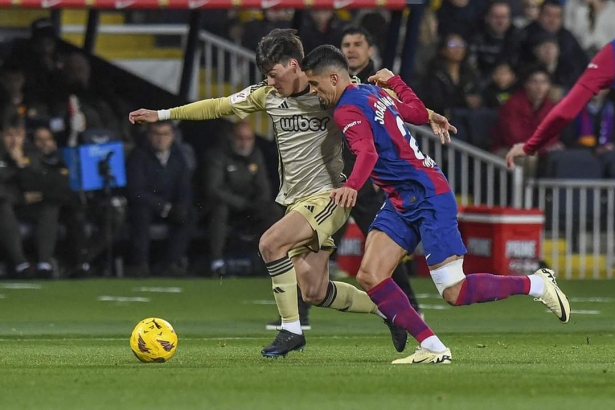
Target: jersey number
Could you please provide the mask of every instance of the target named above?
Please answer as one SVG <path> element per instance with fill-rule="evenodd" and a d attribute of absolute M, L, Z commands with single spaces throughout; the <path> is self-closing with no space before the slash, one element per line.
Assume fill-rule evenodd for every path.
<path fill-rule="evenodd" d="M 409 137 L 409 144 L 415 154 L 416 158 L 424 161 L 425 157 L 419 148 L 416 140 L 408 131 L 405 124 L 400 116 L 396 116 L 396 120 L 398 128 L 401 133 L 404 137 Z"/>

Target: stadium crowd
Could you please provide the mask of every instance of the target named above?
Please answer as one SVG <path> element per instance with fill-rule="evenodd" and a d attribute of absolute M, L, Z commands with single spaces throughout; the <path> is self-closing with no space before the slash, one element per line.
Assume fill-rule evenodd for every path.
<path fill-rule="evenodd" d="M 93 77 L 88 56 L 77 52 L 59 53 L 53 28 L 48 20 L 34 21 L 30 38 L 0 43 L 0 112 L 2 136 L 0 147 L 0 251 L 6 277 L 38 278 L 90 276 L 95 261 L 101 262 L 112 244 L 121 241 L 129 245 L 127 275 L 141 277 L 152 275 L 183 276 L 190 270 L 187 255 L 190 242 L 199 229 L 209 231 L 210 271 L 222 270 L 228 233 L 238 231 L 249 242 L 283 214 L 274 202 L 268 167 L 249 124 L 241 122 L 228 129 L 216 148 L 200 153 L 182 141 L 182 132 L 171 122 L 156 123 L 143 130 L 130 126 L 126 115 L 133 108 L 115 84 Z M 412 78 L 406 79 L 429 108 L 446 115 L 459 130 L 457 138 L 504 157 L 513 144 L 526 141 L 539 124 L 573 85 L 596 52 L 615 37 L 615 5 L 613 0 L 491 0 L 441 0 L 424 9 L 416 45 Z M 386 43 L 386 27 L 389 17 L 385 11 L 361 10 L 357 12 L 314 10 L 303 13 L 298 32 L 307 53 L 322 43 L 342 47 L 348 26 L 366 29 L 365 42 L 352 52 L 360 62 L 356 75 L 378 68 Z M 121 141 L 126 153 L 127 187 L 108 194 L 102 191 L 81 192 L 70 189 L 69 176 L 60 149 L 94 141 Z M 614 147 L 615 104 L 605 90 L 596 95 L 567 129 L 538 154 L 569 149 L 584 149 L 597 156 L 610 155 Z M 204 16 L 204 28 L 254 51 L 260 39 L 275 28 L 292 27 L 294 11 L 285 9 L 268 9 L 264 11 L 213 11 Z M 126 11 L 129 23 L 185 23 L 186 12 L 161 13 Z M 163 252 L 152 252 L 151 224 L 165 225 Z M 546 175 L 532 160 L 526 169 L 533 174 Z"/>

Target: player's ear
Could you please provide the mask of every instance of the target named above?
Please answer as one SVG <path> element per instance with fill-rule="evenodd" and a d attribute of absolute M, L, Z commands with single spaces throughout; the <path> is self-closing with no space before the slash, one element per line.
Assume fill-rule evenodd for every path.
<path fill-rule="evenodd" d="M 330 76 L 330 80 L 333 86 L 337 85 L 337 83 L 339 79 L 339 77 L 337 73 L 331 73 Z"/>

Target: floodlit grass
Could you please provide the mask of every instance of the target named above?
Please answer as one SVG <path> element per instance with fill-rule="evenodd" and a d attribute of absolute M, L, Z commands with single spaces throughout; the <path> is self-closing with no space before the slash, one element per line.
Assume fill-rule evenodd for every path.
<path fill-rule="evenodd" d="M 264 330 L 264 324 L 276 317 L 268 279 L 230 279 L 220 284 L 212 280 L 99 280 L 64 282 L 37 282 L 40 288 L 16 289 L 12 282 L 0 282 L 0 377 L 1 382 L 0 409 L 366 409 L 607 409 L 615 407 L 615 282 L 572 281 L 559 283 L 571 300 L 573 315 L 570 324 L 564 325 L 529 297 L 514 297 L 504 301 L 453 309 L 438 298 L 431 281 L 414 280 L 429 323 L 454 353 L 452 366 L 391 366 L 390 361 L 401 356 L 392 347 L 387 329 L 378 318 L 313 308 L 307 349 L 283 359 L 263 359 L 258 352 L 274 338 L 274 332 Z M 127 339 L 136 322 L 150 316 L 163 317 L 173 324 L 180 338 L 177 353 L 169 363 L 143 365 L 132 356 Z M 407 355 L 414 349 L 414 343 L 408 345 Z"/>

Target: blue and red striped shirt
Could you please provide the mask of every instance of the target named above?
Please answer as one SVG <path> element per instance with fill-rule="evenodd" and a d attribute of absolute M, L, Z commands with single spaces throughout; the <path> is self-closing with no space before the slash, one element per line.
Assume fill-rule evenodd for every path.
<path fill-rule="evenodd" d="M 401 211 L 409 209 L 413 204 L 424 198 L 451 191 L 447 180 L 433 160 L 421 152 L 416 141 L 404 123 L 411 122 L 419 125 L 428 123 L 428 113 L 423 103 L 410 88 L 396 75 L 388 82 L 402 102 L 395 98 L 381 88 L 373 85 L 351 85 L 347 87 L 338 102 L 334 115 L 337 126 L 341 129 L 350 149 L 358 158 L 346 186 L 359 190 L 370 176 L 375 184 L 385 191 L 395 208 Z"/>

